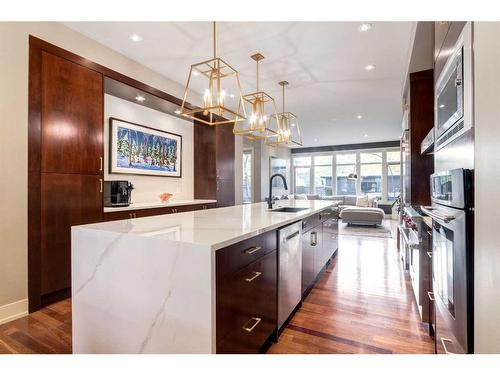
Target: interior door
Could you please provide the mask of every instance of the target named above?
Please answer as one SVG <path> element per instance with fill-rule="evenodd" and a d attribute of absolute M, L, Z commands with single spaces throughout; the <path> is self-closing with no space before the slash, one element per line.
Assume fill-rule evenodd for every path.
<path fill-rule="evenodd" d="M 48 174 L 43 173 L 41 184 L 41 223 L 43 229 L 41 233 L 41 294 L 46 295 L 70 288 L 71 284 L 71 226 L 102 221 L 102 204 L 101 181 L 100 176 L 96 175 L 59 174 L 52 173 Z"/>

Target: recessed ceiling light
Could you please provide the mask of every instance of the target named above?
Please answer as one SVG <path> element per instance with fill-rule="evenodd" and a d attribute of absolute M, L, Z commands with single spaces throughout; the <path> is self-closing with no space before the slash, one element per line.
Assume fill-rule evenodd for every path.
<path fill-rule="evenodd" d="M 368 134 L 364 134 L 364 137 L 368 137 Z"/>
<path fill-rule="evenodd" d="M 318 139 L 316 138 L 314 138 L 314 142 L 318 142 Z"/>
<path fill-rule="evenodd" d="M 359 31 L 361 32 L 365 32 L 371 29 L 372 28 L 372 24 L 370 23 L 365 23 L 361 24 L 358 28 Z"/>
<path fill-rule="evenodd" d="M 356 118 L 358 119 L 362 119 L 363 116 L 361 115 L 357 115 Z"/>
<path fill-rule="evenodd" d="M 147 99 L 142 95 L 138 94 L 135 98 L 136 100 L 140 102 L 143 102 Z"/>
<path fill-rule="evenodd" d="M 374 69 L 375 69 L 376 66 L 372 64 L 368 64 L 370 65 L 365 66 L 365 70 L 370 71 Z"/>
<path fill-rule="evenodd" d="M 137 34 L 131 34 L 130 37 L 131 40 L 135 42 L 140 42 L 142 39 L 142 37 Z"/>
<path fill-rule="evenodd" d="M 179 110 L 175 110 L 174 113 L 178 115 L 182 112 Z"/>

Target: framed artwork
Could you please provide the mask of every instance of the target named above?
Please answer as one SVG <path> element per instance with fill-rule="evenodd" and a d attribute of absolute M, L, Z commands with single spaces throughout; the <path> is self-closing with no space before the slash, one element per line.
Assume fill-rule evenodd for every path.
<path fill-rule="evenodd" d="M 270 156 L 270 177 L 274 174 L 278 173 L 283 175 L 286 179 L 288 184 L 289 184 L 287 161 L 286 159 L 280 158 L 274 156 Z M 280 188 L 284 189 L 283 188 L 283 182 L 279 179 L 274 179 L 273 182 L 273 187 Z"/>
<path fill-rule="evenodd" d="M 181 177 L 182 153 L 182 136 L 142 125 L 137 124 L 115 118 L 110 118 L 110 148 L 109 146 L 110 173 L 116 173 L 146 175 L 173 177 Z"/>

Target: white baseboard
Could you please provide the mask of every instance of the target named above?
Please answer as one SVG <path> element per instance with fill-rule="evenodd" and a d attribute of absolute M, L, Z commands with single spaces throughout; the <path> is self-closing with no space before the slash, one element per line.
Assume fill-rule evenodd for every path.
<path fill-rule="evenodd" d="M 0 307 L 0 324 L 6 323 L 8 322 L 22 317 L 28 315 L 28 299 L 25 299 L 1 306 Z"/>

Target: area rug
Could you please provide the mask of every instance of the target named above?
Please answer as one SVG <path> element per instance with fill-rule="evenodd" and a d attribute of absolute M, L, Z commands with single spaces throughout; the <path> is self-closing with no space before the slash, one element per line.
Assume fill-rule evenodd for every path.
<path fill-rule="evenodd" d="M 392 238 L 391 225 L 390 220 L 383 220 L 382 224 L 376 227 L 370 226 L 353 225 L 347 226 L 347 223 L 343 223 L 340 219 L 339 226 L 339 234 L 342 235 L 356 236 L 371 237 L 388 238 Z"/>

